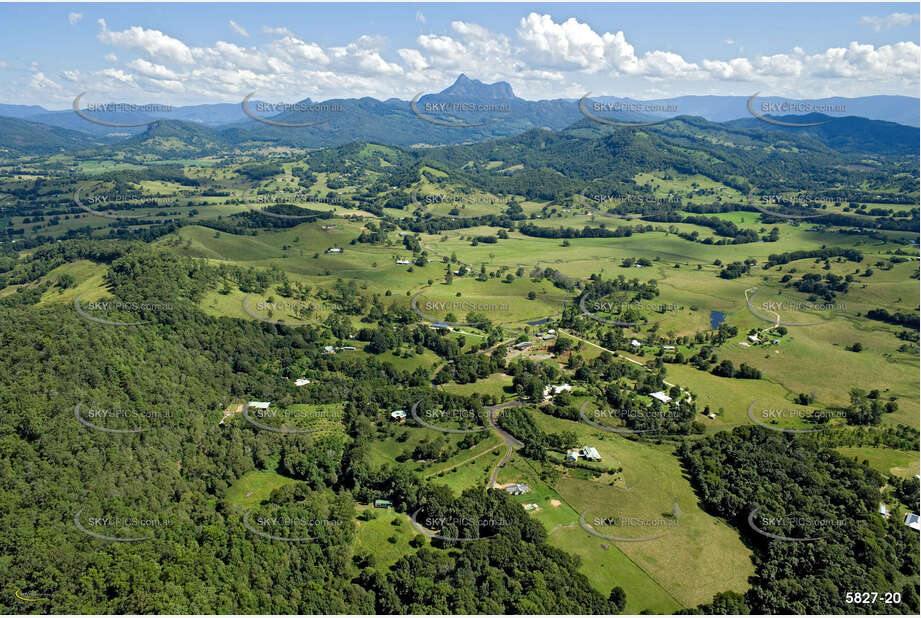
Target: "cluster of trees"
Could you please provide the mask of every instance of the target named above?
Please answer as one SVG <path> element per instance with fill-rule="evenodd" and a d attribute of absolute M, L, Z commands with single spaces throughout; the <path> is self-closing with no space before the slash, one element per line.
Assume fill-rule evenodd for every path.
<path fill-rule="evenodd" d="M 801 250 L 779 254 L 770 254 L 766 262 L 762 267 L 766 270 L 775 266 L 786 264 L 790 262 L 802 259 L 816 258 L 826 260 L 835 257 L 842 257 L 849 261 L 856 262 L 863 262 L 863 254 L 859 250 L 851 248 L 827 248 L 823 246 L 821 249 Z"/>
<path fill-rule="evenodd" d="M 897 312 L 891 313 L 885 309 L 880 308 L 870 310 L 866 313 L 866 317 L 875 320 L 912 329 L 918 332 L 919 328 L 919 316 L 916 314 Z"/>
<path fill-rule="evenodd" d="M 730 242 L 719 241 L 714 244 L 742 244 L 760 241 L 758 234 L 753 230 L 739 227 L 730 221 L 725 220 L 718 217 L 710 217 L 699 215 L 685 215 L 672 211 L 651 213 L 643 216 L 644 220 L 660 222 L 687 223 L 709 228 L 713 230 L 716 235 L 729 239 Z M 681 237 L 687 240 L 697 241 L 698 233 L 678 233 Z"/>
<path fill-rule="evenodd" d="M 736 261 L 726 265 L 725 267 L 720 270 L 719 277 L 725 279 L 733 279 L 738 278 L 750 272 L 751 269 L 757 261 L 752 258 L 748 258 L 743 261 Z"/>
<path fill-rule="evenodd" d="M 844 277 L 830 273 L 826 273 L 822 275 L 814 273 L 806 273 L 799 280 L 792 283 L 794 288 L 803 293 L 818 296 L 829 302 L 833 301 L 838 294 L 843 294 L 847 292 L 849 284 L 853 279 L 852 275 L 848 275 Z"/>
<path fill-rule="evenodd" d="M 718 607 L 754 614 L 789 614 L 918 613 L 918 535 L 895 516 L 887 520 L 877 514 L 880 490 L 885 481 L 881 475 L 826 448 L 816 448 L 796 437 L 756 427 L 738 427 L 680 447 L 679 454 L 705 510 L 737 527 L 753 549 L 757 575 L 744 599 L 719 597 L 703 611 Z M 899 603 L 883 604 L 882 597 L 874 604 L 847 603 L 846 591 L 900 592 Z M 787 538 L 819 538 L 813 541 L 780 541 L 760 534 L 747 523 L 756 508 L 755 525 L 765 532 Z"/>

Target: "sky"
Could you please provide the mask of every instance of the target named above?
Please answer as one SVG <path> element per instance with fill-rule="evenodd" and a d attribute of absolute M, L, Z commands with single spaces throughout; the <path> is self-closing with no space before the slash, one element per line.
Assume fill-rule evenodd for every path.
<path fill-rule="evenodd" d="M 647 99 L 686 95 L 751 95 L 755 92 L 802 99 L 890 94 L 919 97 L 919 3 L 711 3 L 527 3 L 338 3 L 334 4 L 244 3 L 62 3 L 34 4 L 0 3 L 0 103 L 42 105 L 50 109 L 68 108 L 77 94 L 87 92 L 87 100 L 180 105 L 239 101 L 252 91 L 257 99 L 289 102 L 363 96 L 405 99 L 447 88 L 460 73 L 485 82 L 508 81 L 517 95 L 531 100 L 611 95 Z"/>

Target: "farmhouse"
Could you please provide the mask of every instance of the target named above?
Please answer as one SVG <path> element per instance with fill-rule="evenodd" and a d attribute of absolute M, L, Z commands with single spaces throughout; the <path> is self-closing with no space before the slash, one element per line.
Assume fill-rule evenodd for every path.
<path fill-rule="evenodd" d="M 380 499 L 374 500 L 374 508 L 392 508 L 392 501 L 388 500 Z"/>
<path fill-rule="evenodd" d="M 573 390 L 572 386 L 566 383 L 559 385 L 549 385 L 543 389 L 544 399 L 547 400 L 551 399 L 552 396 L 560 393 L 566 391 L 571 391 Z"/>
<path fill-rule="evenodd" d="M 889 511 L 885 503 L 880 503 L 879 506 L 878 510 L 879 514 L 888 519 L 890 515 Z"/>
<path fill-rule="evenodd" d="M 247 408 L 267 410 L 270 406 L 270 402 L 254 401 L 248 401 Z"/>
<path fill-rule="evenodd" d="M 308 379 L 304 377 L 295 380 L 295 385 L 299 387 L 307 385 L 311 383 L 312 382 Z"/>
<path fill-rule="evenodd" d="M 578 461 L 581 454 L 579 450 L 568 450 L 565 457 L 566 461 Z"/>
<path fill-rule="evenodd" d="M 638 348 L 642 346 L 641 342 L 635 339 L 632 339 L 630 343 L 631 347 Z"/>
<path fill-rule="evenodd" d="M 405 422 L 407 415 L 405 411 L 401 410 L 396 410 L 391 413 L 391 418 L 400 422 Z"/>
<path fill-rule="evenodd" d="M 592 461 L 601 461 L 601 457 L 599 453 L 595 447 L 583 446 L 581 452 L 582 456 L 587 460 Z"/>
<path fill-rule="evenodd" d="M 448 330 L 452 330 L 450 326 L 449 325 L 444 323 L 439 322 L 437 323 L 433 323 L 429 328 L 437 330 L 441 329 Z"/>
<path fill-rule="evenodd" d="M 407 265 L 411 263 L 410 260 L 402 259 L 398 259 L 397 261 L 396 259 L 396 264 L 403 265 Z"/>
<path fill-rule="evenodd" d="M 916 531 L 921 531 L 921 522 L 919 522 L 919 515 L 914 513 L 907 513 L 904 522 L 904 524 Z"/>
<path fill-rule="evenodd" d="M 666 351 L 673 351 L 676 349 L 675 346 L 663 346 L 662 349 Z"/>
<path fill-rule="evenodd" d="M 667 395 L 662 391 L 658 391 L 649 395 L 653 398 L 664 403 L 668 403 L 672 401 L 672 398 Z"/>
<path fill-rule="evenodd" d="M 526 484 L 517 483 L 505 488 L 506 492 L 512 495 L 522 495 L 530 492 L 530 487 Z"/>
<path fill-rule="evenodd" d="M 331 248 L 326 251 L 327 254 L 335 254 L 342 253 L 342 249 L 340 248 Z"/>
<path fill-rule="evenodd" d="M 324 353 L 329 354 L 334 354 L 335 352 L 335 347 L 331 345 L 328 345 L 324 347 Z"/>
<path fill-rule="evenodd" d="M 747 339 L 753 343 L 758 343 L 761 341 L 760 340 L 757 335 L 749 335 Z"/>

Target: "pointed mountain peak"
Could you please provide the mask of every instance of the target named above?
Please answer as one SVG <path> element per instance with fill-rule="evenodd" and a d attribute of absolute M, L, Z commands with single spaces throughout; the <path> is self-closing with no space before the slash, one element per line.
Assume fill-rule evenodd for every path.
<path fill-rule="evenodd" d="M 468 97 L 476 100 L 491 99 L 517 99 L 509 83 L 503 81 L 492 84 L 487 84 L 475 79 L 470 79 L 464 74 L 460 74 L 454 83 L 449 87 L 439 93 L 439 95 L 457 97 Z"/>

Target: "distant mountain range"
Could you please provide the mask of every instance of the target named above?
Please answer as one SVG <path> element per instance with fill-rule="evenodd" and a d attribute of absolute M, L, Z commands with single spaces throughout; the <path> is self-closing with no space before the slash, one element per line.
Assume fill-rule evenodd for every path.
<path fill-rule="evenodd" d="M 185 134 L 192 140 L 182 145 L 188 151 L 203 151 L 206 146 L 270 143 L 311 148 L 336 146 L 355 141 L 368 141 L 403 146 L 432 146 L 471 143 L 517 135 L 534 128 L 561 130 L 581 127 L 590 130 L 656 122 L 645 130 L 667 133 L 668 117 L 698 120 L 709 131 L 744 130 L 753 135 L 784 133 L 815 141 L 836 151 L 899 156 L 918 152 L 919 100 L 909 97 L 879 96 L 850 99 L 837 98 L 808 101 L 810 105 L 846 111 L 828 114 L 784 115 L 764 112 L 777 98 L 759 98 L 752 104 L 756 112 L 771 120 L 785 119 L 776 124 L 755 118 L 747 111 L 748 97 L 682 97 L 639 102 L 631 98 L 593 97 L 581 103 L 571 99 L 532 101 L 517 97 L 507 82 L 487 84 L 461 74 L 451 86 L 436 94 L 419 93 L 410 102 L 394 98 L 383 101 L 368 97 L 314 102 L 307 98 L 283 110 L 259 101 L 248 101 L 246 107 L 232 103 L 185 106 L 154 112 L 83 112 L 111 123 L 140 125 L 125 127 L 104 126 L 81 117 L 72 110 L 50 111 L 38 106 L 0 105 L 0 116 L 6 117 L 0 128 L 0 150 L 41 153 L 56 149 L 69 150 L 111 144 L 135 149 L 166 132 Z M 29 126 L 20 123 L 39 124 L 33 131 L 42 137 L 32 150 L 26 138 Z M 820 126 L 795 128 L 782 123 L 825 123 Z"/>

